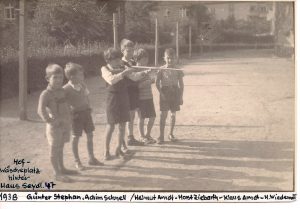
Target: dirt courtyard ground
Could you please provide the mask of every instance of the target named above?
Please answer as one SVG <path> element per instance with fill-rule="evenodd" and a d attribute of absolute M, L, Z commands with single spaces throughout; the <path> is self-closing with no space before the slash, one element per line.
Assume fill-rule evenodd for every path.
<path fill-rule="evenodd" d="M 184 95 L 184 104 L 177 116 L 177 123 L 175 134 L 180 140 L 174 143 L 168 142 L 163 145 L 152 145 L 141 147 L 129 147 L 134 151 L 134 155 L 128 160 L 124 161 L 116 159 L 111 161 L 105 161 L 105 165 L 101 167 L 89 167 L 79 175 L 71 177 L 75 183 L 56 183 L 55 189 L 60 190 L 149 190 L 202 191 L 289 191 L 293 190 L 294 179 L 295 123 L 295 76 L 294 63 L 292 59 L 274 57 L 269 51 L 241 50 L 225 52 L 210 53 L 187 60 L 183 62 L 185 90 Z M 42 171 L 40 175 L 32 176 L 27 183 L 35 183 L 49 181 L 53 181 L 51 168 L 48 155 L 49 149 L 44 134 L 45 125 L 41 122 L 36 113 L 39 92 L 29 95 L 28 108 L 29 121 L 18 121 L 18 99 L 14 98 L 1 101 L 0 112 L 0 169 L 13 164 L 14 158 L 25 159 L 31 162 L 31 166 L 39 167 Z M 105 90 L 103 80 L 98 77 L 88 78 L 87 84 L 91 92 L 90 96 L 96 128 L 94 140 L 96 157 L 103 160 L 103 155 L 105 124 L 104 100 Z M 153 85 L 153 90 L 157 114 L 152 136 L 157 138 L 159 129 L 158 94 Z M 65 163 L 67 167 L 74 168 L 74 163 L 70 143 L 65 146 Z M 83 163 L 87 165 L 86 137 L 80 139 L 80 154 Z M 0 182 L 8 182 L 7 174 L 0 172 Z M 116 140 L 115 133 L 111 152 L 113 153 Z M 136 136 L 138 136 L 136 125 L 135 127 Z"/>

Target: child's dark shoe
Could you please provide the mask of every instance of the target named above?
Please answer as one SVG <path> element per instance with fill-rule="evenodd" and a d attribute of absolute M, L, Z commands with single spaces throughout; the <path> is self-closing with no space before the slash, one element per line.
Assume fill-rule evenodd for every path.
<path fill-rule="evenodd" d="M 104 158 L 105 161 L 109 161 L 113 159 L 114 158 L 110 155 L 106 156 Z"/>
<path fill-rule="evenodd" d="M 141 141 L 145 144 L 143 145 L 147 145 L 152 143 L 151 142 L 148 138 L 144 137 L 141 137 L 140 140 Z"/>
<path fill-rule="evenodd" d="M 128 141 L 127 142 L 128 146 L 143 146 L 144 144 L 144 143 L 135 139 L 134 136 L 130 135 L 132 136 L 128 136 Z"/>
<path fill-rule="evenodd" d="M 124 160 L 127 159 L 128 154 L 127 156 L 122 150 L 116 150 L 115 156 L 118 158 L 120 158 Z"/>
<path fill-rule="evenodd" d="M 125 155 L 129 155 L 132 154 L 132 151 L 128 149 L 123 149 L 123 151 Z"/>
<path fill-rule="evenodd" d="M 64 169 L 61 170 L 61 173 L 67 175 L 75 175 L 79 174 L 79 172 L 75 170 L 72 170 L 64 168 Z"/>
<path fill-rule="evenodd" d="M 58 181 L 66 183 L 71 183 L 74 181 L 66 176 L 59 174 L 60 175 L 55 175 L 55 180 Z"/>
<path fill-rule="evenodd" d="M 92 166 L 102 166 L 105 164 L 99 161 L 95 158 L 93 158 L 89 160 L 88 164 Z"/>
<path fill-rule="evenodd" d="M 168 137 L 171 142 L 175 142 L 178 141 L 174 136 L 173 134 L 169 134 L 169 136 Z"/>
<path fill-rule="evenodd" d="M 75 165 L 76 169 L 80 170 L 81 171 L 85 169 L 85 167 L 80 163 L 82 162 L 76 162 Z"/>
<path fill-rule="evenodd" d="M 164 144 L 164 139 L 160 138 L 158 138 L 156 142 L 158 144 Z"/>
<path fill-rule="evenodd" d="M 156 143 L 156 139 L 155 141 L 151 136 L 146 136 L 146 137 L 150 143 L 151 144 L 152 144 Z"/>
<path fill-rule="evenodd" d="M 112 160 L 114 158 L 109 154 L 111 153 L 106 153 L 104 156 L 104 160 L 107 161 Z"/>

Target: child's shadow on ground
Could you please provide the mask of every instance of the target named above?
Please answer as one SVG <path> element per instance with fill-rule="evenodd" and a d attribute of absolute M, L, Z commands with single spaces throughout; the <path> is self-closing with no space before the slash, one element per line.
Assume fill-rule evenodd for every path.
<path fill-rule="evenodd" d="M 99 190 L 103 183 L 119 186 L 125 190 L 131 189 L 138 190 L 149 190 L 204 191 L 277 191 L 281 189 L 271 186 L 272 182 L 284 182 L 285 180 L 281 178 L 262 174 L 251 175 L 245 170 L 250 169 L 264 169 L 270 172 L 293 171 L 294 144 L 287 142 L 270 142 L 250 140 L 246 141 L 220 140 L 215 141 L 204 140 L 200 141 L 196 139 L 183 140 L 173 143 L 169 143 L 159 146 L 153 146 L 145 147 L 139 151 L 128 161 L 106 169 L 119 171 L 115 175 L 107 176 L 104 174 L 83 174 L 78 181 L 99 184 Z M 240 181 L 247 181 L 248 185 L 236 183 L 234 183 Z M 261 183 L 267 184 L 269 186 L 262 186 Z"/>
<path fill-rule="evenodd" d="M 292 170 L 294 163 L 294 144 L 290 142 L 272 142 L 248 140 L 247 141 L 219 140 L 213 140 L 210 144 L 210 140 L 201 141 L 193 140 L 182 140 L 169 145 L 164 146 L 165 149 L 168 148 L 175 150 L 179 149 L 179 151 L 187 155 L 190 150 L 190 154 L 197 153 L 205 157 L 201 159 L 194 159 L 181 157 L 180 158 L 164 156 L 162 159 L 158 159 L 159 161 L 163 161 L 167 163 L 174 162 L 174 159 L 185 165 L 211 165 L 227 167 L 253 168 L 264 169 L 271 171 L 283 171 Z M 155 160 L 157 159 L 149 156 L 148 160 Z"/>

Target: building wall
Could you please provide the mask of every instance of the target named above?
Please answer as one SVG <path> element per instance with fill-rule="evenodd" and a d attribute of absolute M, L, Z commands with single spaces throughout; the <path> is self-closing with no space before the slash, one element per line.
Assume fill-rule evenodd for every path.
<path fill-rule="evenodd" d="M 235 19 L 240 20 L 247 20 L 249 16 L 254 15 L 258 15 L 267 16 L 267 13 L 261 12 L 257 9 L 251 10 L 251 7 L 258 8 L 264 7 L 268 9 L 266 10 L 272 9 L 272 3 L 270 2 L 233 2 L 235 3 L 231 3 L 234 9 L 233 16 L 234 14 Z M 215 19 L 218 20 L 223 20 L 227 19 L 230 15 L 230 4 L 228 3 L 216 2 L 212 2 L 214 3 L 208 3 L 204 4 L 209 8 L 209 10 L 215 14 Z"/>
<path fill-rule="evenodd" d="M 294 25 L 294 6 L 292 2 L 284 2 L 286 3 L 281 2 L 277 2 L 276 5 L 276 19 L 275 32 L 277 44 L 279 45 L 294 47 L 294 32 L 295 34 Z"/>
<path fill-rule="evenodd" d="M 152 15 L 153 17 L 157 17 L 158 19 L 161 24 L 168 23 L 173 23 L 181 20 L 185 18 L 184 14 L 184 9 L 185 9 L 194 3 L 190 2 L 159 2 L 157 9 L 157 11 L 153 12 Z M 188 13 L 187 9 L 186 11 L 186 15 Z"/>
<path fill-rule="evenodd" d="M 18 12 L 13 9 L 20 7 L 19 6 L 19 2 L 16 0 L 0 0 L 0 23 L 15 23 L 17 19 L 18 13 Z M 6 16 L 5 9 L 5 8 L 10 5 L 12 8 L 13 6 L 12 12 L 14 13 L 13 16 L 14 14 L 14 19 L 12 20 L 8 20 Z"/>

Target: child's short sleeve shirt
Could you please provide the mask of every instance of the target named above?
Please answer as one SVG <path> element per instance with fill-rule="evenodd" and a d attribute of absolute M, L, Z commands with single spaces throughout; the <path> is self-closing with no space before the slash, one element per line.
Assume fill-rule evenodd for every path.
<path fill-rule="evenodd" d="M 157 76 L 161 81 L 161 86 L 177 86 L 178 84 L 179 79 L 181 79 L 184 75 L 183 71 L 179 70 L 174 70 L 162 69 L 158 72 Z M 163 67 L 165 67 L 164 65 Z"/>

